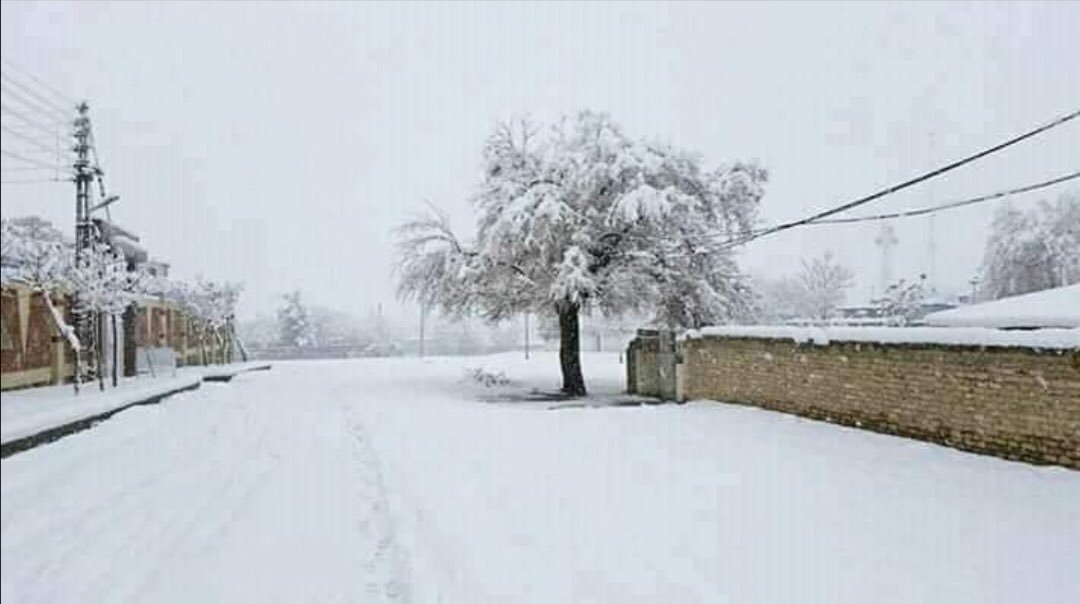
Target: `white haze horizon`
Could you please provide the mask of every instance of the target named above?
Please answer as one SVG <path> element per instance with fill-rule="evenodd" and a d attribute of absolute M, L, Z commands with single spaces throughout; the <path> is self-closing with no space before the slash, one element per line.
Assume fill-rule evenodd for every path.
<path fill-rule="evenodd" d="M 241 318 L 272 314 L 286 291 L 299 289 L 307 302 L 365 316 L 380 306 L 390 318 L 414 317 L 413 307 L 395 300 L 393 228 L 430 202 L 449 213 L 455 227 L 468 234 L 474 221 L 468 199 L 477 182 L 482 144 L 496 122 L 525 114 L 543 124 L 582 109 L 607 112 L 633 137 L 654 139 L 701 153 L 707 166 L 755 158 L 771 172 L 760 211 L 763 225 L 788 220 L 858 197 L 1003 140 L 1077 108 L 1080 94 L 1080 6 L 1074 3 L 670 4 L 129 4 L 3 2 L 3 59 L 75 97 L 88 99 L 109 188 L 123 197 L 112 216 L 140 236 L 153 257 L 171 263 L 173 275 L 242 281 Z M 942 178 L 862 208 L 864 215 L 932 205 L 1051 179 L 1080 166 L 1080 124 L 1074 122 Z M 897 278 L 928 274 L 941 295 L 962 293 L 979 265 L 995 202 L 934 215 L 932 259 L 929 217 L 893 221 L 899 240 L 892 272 Z M 796 273 L 801 259 L 830 251 L 857 274 L 848 302 L 865 301 L 878 287 L 879 253 L 873 242 L 880 224 L 804 228 L 751 243 L 738 255 L 742 270 L 771 279 Z M 73 227 L 73 186 L 60 184 L 3 186 L 3 217 L 38 214 L 70 233 Z M 1065 186 L 1015 198 L 1021 208 L 1060 194 Z"/>

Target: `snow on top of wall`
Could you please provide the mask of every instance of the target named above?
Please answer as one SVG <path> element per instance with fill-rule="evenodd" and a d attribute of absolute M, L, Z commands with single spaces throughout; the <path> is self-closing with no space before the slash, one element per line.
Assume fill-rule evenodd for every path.
<path fill-rule="evenodd" d="M 929 314 L 924 318 L 929 325 L 943 327 L 1033 328 L 1038 327 L 1073 328 L 1080 327 L 1080 283 L 1056 288 Z"/>
<path fill-rule="evenodd" d="M 714 326 L 688 332 L 683 338 L 692 339 L 707 336 L 784 339 L 824 346 L 833 341 L 882 343 L 887 344 L 929 344 L 1020 347 L 1051 349 L 1069 349 L 1080 348 L 1080 328 L 1068 329 L 1049 329 L 1025 331 L 1006 331 L 995 329 L 975 327 L 963 328 L 915 327 L 854 327 L 850 328 L 832 327 L 828 328 L 776 326 Z"/>

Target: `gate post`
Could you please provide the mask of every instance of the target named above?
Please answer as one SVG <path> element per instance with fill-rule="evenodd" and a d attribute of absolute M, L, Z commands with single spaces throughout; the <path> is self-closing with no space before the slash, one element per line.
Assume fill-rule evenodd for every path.
<path fill-rule="evenodd" d="M 677 400 L 677 381 L 675 341 L 674 332 L 664 328 L 658 332 L 658 351 L 657 355 L 658 375 L 658 393 L 660 400 Z"/>

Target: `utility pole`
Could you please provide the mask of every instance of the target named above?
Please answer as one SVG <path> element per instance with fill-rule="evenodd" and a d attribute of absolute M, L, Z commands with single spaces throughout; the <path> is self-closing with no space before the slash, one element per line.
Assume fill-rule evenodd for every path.
<path fill-rule="evenodd" d="M 526 312 L 524 316 L 524 351 L 525 359 L 529 361 L 530 355 L 530 345 L 529 322 L 529 312 Z"/>
<path fill-rule="evenodd" d="M 425 304 L 421 302 L 420 307 L 419 336 L 419 345 L 418 347 L 419 357 L 423 358 L 425 355 L 425 331 L 426 309 Z"/>
<path fill-rule="evenodd" d="M 75 225 L 76 230 L 75 267 L 81 266 L 92 245 L 93 235 L 90 217 L 90 205 L 91 185 L 96 173 L 90 163 L 91 138 L 90 121 L 87 102 L 82 102 L 77 107 L 78 112 L 74 122 L 74 150 L 76 157 L 73 166 L 76 189 L 76 202 Z M 77 299 L 73 312 L 75 333 L 84 350 L 96 350 L 97 337 L 90 316 L 78 309 Z M 76 383 L 80 381 L 80 367 L 75 367 Z M 80 293 L 75 292 L 76 299 Z M 98 363 L 99 369 L 101 364 L 99 359 Z"/>
<path fill-rule="evenodd" d="M 929 293 L 936 296 L 936 257 L 937 253 L 935 215 L 931 213 L 927 224 L 928 228 L 928 232 L 929 274 Z M 935 150 L 935 134 L 933 130 L 929 134 L 929 154 L 932 166 L 936 155 Z M 933 204 L 933 183 L 932 181 L 927 184 L 927 194 Z"/>
<path fill-rule="evenodd" d="M 89 154 L 90 150 L 90 122 L 88 114 L 88 105 L 84 102 L 78 106 L 78 114 L 74 122 L 74 133 L 76 158 L 73 165 L 76 188 L 76 246 L 75 250 L 76 266 L 80 262 L 84 253 L 91 246 L 90 199 L 90 188 L 94 177 L 94 173 L 90 166 Z"/>
<path fill-rule="evenodd" d="M 880 284 L 881 290 L 880 295 L 884 296 L 891 284 L 892 276 L 892 249 L 899 243 L 891 224 L 887 223 L 882 226 L 878 235 L 875 239 L 875 243 L 880 249 Z"/>

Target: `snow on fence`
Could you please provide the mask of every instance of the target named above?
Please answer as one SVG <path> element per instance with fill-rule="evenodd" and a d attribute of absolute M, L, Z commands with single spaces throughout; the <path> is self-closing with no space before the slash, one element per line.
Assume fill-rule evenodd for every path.
<path fill-rule="evenodd" d="M 674 348 L 679 361 L 673 385 L 660 387 L 658 354 L 640 354 L 642 350 L 658 349 L 656 343 L 640 336 L 629 350 L 628 391 L 660 397 L 663 390 L 674 390 L 679 400 L 708 399 L 749 405 L 932 442 L 970 451 L 1042 464 L 1056 464 L 1080 470 L 1080 329 L 1012 332 L 978 328 L 874 328 L 828 329 L 750 326 L 708 328 L 681 336 Z"/>

